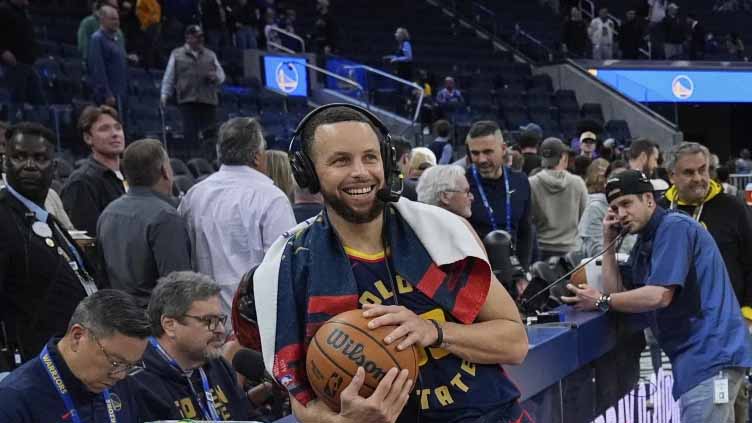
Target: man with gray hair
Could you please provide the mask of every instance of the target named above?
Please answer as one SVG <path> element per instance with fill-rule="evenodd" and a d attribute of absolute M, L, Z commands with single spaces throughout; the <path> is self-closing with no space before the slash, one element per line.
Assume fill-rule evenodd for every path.
<path fill-rule="evenodd" d="M 287 197 L 264 173 L 266 144 L 260 122 L 254 118 L 234 118 L 221 125 L 218 140 L 219 170 L 190 189 L 179 206 L 179 212 L 186 220 L 192 247 L 192 261 L 194 270 L 212 277 L 222 287 L 221 298 L 223 312 L 229 315 L 234 294 L 243 275 L 261 262 L 267 250 L 278 237 L 296 224 L 291 205 Z"/>
<path fill-rule="evenodd" d="M 694 142 L 685 142 L 673 147 L 666 156 L 666 166 L 672 185 L 658 204 L 667 209 L 677 209 L 686 213 L 707 228 L 718 246 L 726 266 L 734 292 L 742 308 L 742 313 L 750 327 L 752 327 L 752 254 L 752 213 L 748 207 L 736 198 L 724 193 L 722 185 L 710 178 L 709 171 L 711 154 L 705 146 Z"/>
<path fill-rule="evenodd" d="M 51 338 L 38 356 L 21 366 L 0 382 L 0 422 L 27 423 L 73 421 L 84 423 L 110 421 L 133 423 L 143 421 L 133 396 L 131 378 L 125 379 L 143 370 L 142 357 L 146 348 L 150 329 L 145 312 L 129 294 L 116 290 L 100 290 L 80 302 L 74 311 L 65 334 L 62 338 Z M 74 415 L 77 419 L 62 417 Z"/>
<path fill-rule="evenodd" d="M 134 394 L 139 406 L 140 417 L 145 421 L 192 419 L 214 421 L 236 420 L 241 421 L 250 419 L 249 401 L 238 384 L 234 371 L 222 355 L 227 317 L 222 311 L 220 299 L 221 288 L 207 276 L 187 271 L 172 273 L 160 280 L 149 302 L 147 312 L 153 333 L 144 356 L 146 370 L 133 378 Z"/>
<path fill-rule="evenodd" d="M 97 225 L 97 241 L 100 253 L 102 277 L 109 281 L 109 287 L 123 290 L 135 296 L 144 308 L 158 279 L 174 271 L 191 269 L 191 250 L 185 220 L 177 211 L 175 199 L 171 196 L 173 173 L 167 153 L 157 139 L 142 139 L 131 143 L 126 149 L 120 166 L 130 187 L 127 193 L 107 206 L 99 218 Z"/>
<path fill-rule="evenodd" d="M 562 141 L 556 138 L 547 138 L 541 145 L 540 151 L 543 170 L 530 178 L 530 183 L 532 195 L 532 219 L 537 229 L 541 258 L 545 260 L 553 256 L 561 256 L 576 249 L 578 237 L 578 224 L 587 205 L 587 189 L 582 179 L 567 172 L 569 150 Z"/>
<path fill-rule="evenodd" d="M 418 181 L 417 190 L 418 201 L 427 204 L 443 208 L 453 213 L 468 219 L 472 214 L 472 203 L 474 198 L 467 180 L 465 176 L 465 169 L 456 165 L 438 165 L 425 170 Z"/>

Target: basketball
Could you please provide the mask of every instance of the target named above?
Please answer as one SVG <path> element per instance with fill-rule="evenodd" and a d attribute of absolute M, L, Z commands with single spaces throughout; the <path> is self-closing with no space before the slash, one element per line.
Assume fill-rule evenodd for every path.
<path fill-rule="evenodd" d="M 384 375 L 394 366 L 399 370 L 408 369 L 410 378 L 415 383 L 417 375 L 417 354 L 415 346 L 402 351 L 397 350 L 398 340 L 387 346 L 382 340 L 397 326 L 385 326 L 370 330 L 367 325 L 369 320 L 363 317 L 361 308 L 339 314 L 328 321 L 318 329 L 309 346 L 306 357 L 306 370 L 309 382 L 317 396 L 335 412 L 340 411 L 340 393 L 350 382 L 359 367 L 363 367 L 366 373 L 364 383 L 359 393 L 363 398 L 371 395 Z"/>

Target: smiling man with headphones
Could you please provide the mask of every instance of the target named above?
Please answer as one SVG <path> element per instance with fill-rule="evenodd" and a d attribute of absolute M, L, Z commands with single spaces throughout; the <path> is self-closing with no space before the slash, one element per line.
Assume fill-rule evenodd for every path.
<path fill-rule="evenodd" d="M 276 242 L 253 275 L 251 295 L 258 300 L 255 305 L 266 369 L 289 390 L 294 414 L 300 422 L 387 422 L 400 421 L 527 422 L 527 416 L 517 403 L 519 393 L 499 364 L 520 364 L 528 351 L 526 333 L 512 299 L 492 274 L 484 250 L 467 222 L 448 211 L 400 198 L 401 183 L 388 129 L 366 109 L 340 103 L 319 107 L 302 120 L 291 143 L 291 162 L 298 185 L 323 194 L 325 209 L 322 214 L 295 227 Z M 338 313 L 361 307 L 374 328 L 385 325 L 399 326 L 384 340 L 403 349 L 416 345 L 420 352 L 420 374 L 414 392 L 406 371 L 389 370 L 373 396 L 366 398 L 357 395 L 365 375 L 361 369 L 342 393 L 341 411 L 337 415 L 316 398 L 307 382 L 304 367 L 306 347 L 319 325 Z"/>

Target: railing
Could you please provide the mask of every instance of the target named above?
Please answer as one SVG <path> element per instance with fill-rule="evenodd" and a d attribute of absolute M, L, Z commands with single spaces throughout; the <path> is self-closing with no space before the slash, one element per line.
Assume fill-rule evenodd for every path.
<path fill-rule="evenodd" d="M 403 79 L 378 69 L 363 65 L 354 65 L 352 66 L 346 66 L 343 68 L 350 70 L 361 70 L 378 75 L 396 82 L 400 84 L 419 91 L 420 94 L 412 121 L 413 125 L 418 120 L 425 94 L 424 88 L 417 84 Z"/>
<path fill-rule="evenodd" d="M 290 65 L 299 64 L 303 65 L 307 68 L 319 73 L 335 79 L 350 85 L 357 89 L 360 99 L 364 99 L 368 109 L 368 99 L 363 86 L 358 82 L 348 78 L 342 76 L 323 68 L 308 63 L 292 62 L 282 62 L 285 64 Z"/>
<path fill-rule="evenodd" d="M 301 49 L 299 52 L 293 50 L 279 43 L 267 41 L 267 46 L 270 46 L 278 50 L 283 51 L 290 54 L 305 53 L 305 42 L 303 38 L 291 32 L 282 29 L 277 27 L 272 26 L 267 29 L 268 33 L 266 35 L 268 40 L 270 39 L 269 35 L 272 33 L 276 33 L 281 34 L 287 37 L 295 40 L 300 43 Z"/>
<path fill-rule="evenodd" d="M 515 24 L 515 40 L 520 38 L 524 38 L 534 44 L 545 53 L 547 60 L 551 63 L 554 59 L 554 52 L 548 47 L 539 40 L 532 35 L 523 30 L 519 24 Z"/>
<path fill-rule="evenodd" d="M 752 182 L 752 173 L 750 174 L 731 174 L 729 177 L 729 183 L 737 188 L 737 197 L 741 199 L 745 199 L 745 190 L 747 185 Z"/>
<path fill-rule="evenodd" d="M 496 37 L 498 33 L 498 21 L 496 13 L 477 1 L 473 1 L 471 10 L 477 24 L 482 26 L 481 19 L 481 15 L 484 14 L 489 18 L 491 22 L 490 29 L 492 32 L 494 37 Z"/>

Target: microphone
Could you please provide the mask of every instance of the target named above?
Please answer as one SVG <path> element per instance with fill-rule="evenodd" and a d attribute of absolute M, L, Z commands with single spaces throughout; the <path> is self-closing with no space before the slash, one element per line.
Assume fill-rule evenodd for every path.
<path fill-rule="evenodd" d="M 545 292 L 548 291 L 562 281 L 583 268 L 588 264 L 600 257 L 604 254 L 628 233 L 628 227 L 623 227 L 618 224 L 619 234 L 603 250 L 586 261 L 575 267 L 571 270 L 531 296 L 527 298 L 519 305 L 522 310 L 527 310 L 531 302 L 536 298 Z"/>
<path fill-rule="evenodd" d="M 482 241 L 486 249 L 492 270 L 503 283 L 512 284 L 513 265 L 511 260 L 512 252 L 511 238 L 510 234 L 502 230 L 494 230 L 486 235 Z"/>
<path fill-rule="evenodd" d="M 236 372 L 242 375 L 252 382 L 261 382 L 265 377 L 266 373 L 262 355 L 257 351 L 246 348 L 242 348 L 233 356 L 232 365 Z"/>

